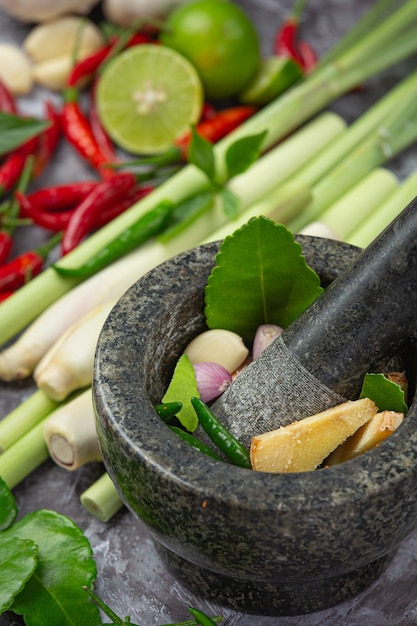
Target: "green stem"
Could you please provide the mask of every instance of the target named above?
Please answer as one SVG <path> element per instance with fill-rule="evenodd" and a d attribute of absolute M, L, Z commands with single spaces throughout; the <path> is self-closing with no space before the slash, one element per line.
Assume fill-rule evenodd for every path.
<path fill-rule="evenodd" d="M 346 238 L 346 242 L 361 247 L 367 247 L 412 200 L 416 196 L 417 182 L 417 170 L 411 174 L 378 206 L 378 210 L 371 212 L 369 216 L 352 232 Z"/>
<path fill-rule="evenodd" d="M 42 390 L 37 390 L 26 400 L 20 404 L 5 417 L 0 423 L 0 453 L 2 453 L 14 444 L 32 428 L 51 413 L 57 407 L 59 403 L 51 399 Z"/>
<path fill-rule="evenodd" d="M 107 473 L 104 474 L 80 495 L 80 499 L 82 506 L 92 515 L 101 521 L 107 522 L 119 511 L 123 504 L 111 479 Z"/>
<path fill-rule="evenodd" d="M 43 432 L 45 419 L 44 419 L 0 455 L 0 475 L 11 490 L 29 475 L 45 461 L 50 457 L 45 443 Z"/>
<path fill-rule="evenodd" d="M 368 216 L 372 215 L 374 211 L 379 212 L 379 208 L 384 199 L 394 191 L 398 186 L 398 180 L 392 172 L 383 168 L 376 168 L 361 180 L 357 184 L 326 210 L 320 214 L 319 220 L 324 224 L 335 232 L 341 239 L 345 241 L 349 234 L 357 228 Z"/>

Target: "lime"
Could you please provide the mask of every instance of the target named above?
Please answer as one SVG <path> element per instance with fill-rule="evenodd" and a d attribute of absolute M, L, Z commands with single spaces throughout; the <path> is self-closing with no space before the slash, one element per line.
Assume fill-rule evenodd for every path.
<path fill-rule="evenodd" d="M 119 54 L 110 62 L 101 75 L 96 92 L 98 113 L 103 126 L 109 135 L 118 146 L 133 154 L 154 154 L 162 152 L 172 145 L 173 140 L 199 120 L 203 104 L 204 96 L 200 78 L 196 70 L 190 62 L 174 50 L 155 44 L 142 44 L 127 49 Z"/>
<path fill-rule="evenodd" d="M 192 0 L 175 8 L 167 17 L 160 38 L 161 42 L 182 54 L 198 69 L 207 98 L 215 99 L 226 98 L 238 94 L 257 72 L 261 58 L 259 40 L 255 26 L 243 9 L 233 2 L 226 0 Z"/>
<path fill-rule="evenodd" d="M 278 56 L 263 58 L 258 72 L 239 96 L 240 101 L 247 104 L 262 105 L 267 104 L 284 92 L 297 81 L 302 78 L 303 74 L 301 67 L 292 59 Z"/>

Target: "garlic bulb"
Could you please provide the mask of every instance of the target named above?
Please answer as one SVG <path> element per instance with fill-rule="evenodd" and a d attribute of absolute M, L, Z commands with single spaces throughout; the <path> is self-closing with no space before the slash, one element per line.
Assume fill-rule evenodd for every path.
<path fill-rule="evenodd" d="M 41 22 L 52 19 L 65 14 L 75 13 L 78 14 L 87 14 L 100 0 L 0 0 L 0 10 L 23 22 Z"/>
<path fill-rule="evenodd" d="M 127 26 L 132 24 L 132 22 L 139 18 L 164 18 L 172 9 L 181 4 L 184 4 L 184 0 L 104 0 L 103 5 L 103 13 L 108 20 L 122 26 Z"/>

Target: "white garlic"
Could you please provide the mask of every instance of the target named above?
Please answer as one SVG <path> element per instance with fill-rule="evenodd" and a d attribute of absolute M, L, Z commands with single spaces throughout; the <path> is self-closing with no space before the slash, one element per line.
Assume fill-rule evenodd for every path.
<path fill-rule="evenodd" d="M 0 78 L 12 94 L 17 96 L 29 94 L 33 86 L 32 67 L 27 55 L 17 46 L 13 44 L 4 43 L 0 45 Z"/>
<path fill-rule="evenodd" d="M 175 7 L 181 4 L 184 4 L 184 0 L 104 0 L 103 5 L 103 12 L 107 20 L 119 25 L 125 26 L 129 26 L 136 20 L 142 18 L 164 18 Z"/>
<path fill-rule="evenodd" d="M 70 13 L 83 14 L 87 14 L 100 0 L 0 0 L 0 9 L 6 13 L 23 22 L 41 22 L 53 19 L 59 16 Z"/>
<path fill-rule="evenodd" d="M 202 333 L 194 338 L 188 345 L 184 351 L 190 359 L 191 363 L 206 362 L 211 362 L 220 364 L 230 373 L 234 372 L 245 360 L 249 352 L 242 339 L 238 334 L 231 331 L 220 329 L 212 329 Z"/>

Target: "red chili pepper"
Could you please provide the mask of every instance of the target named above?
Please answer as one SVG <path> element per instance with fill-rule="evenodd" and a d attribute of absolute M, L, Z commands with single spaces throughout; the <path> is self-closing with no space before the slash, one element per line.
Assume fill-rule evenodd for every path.
<path fill-rule="evenodd" d="M 101 211 L 96 217 L 96 219 L 91 228 L 98 228 L 106 224 L 112 220 L 132 206 L 137 202 L 154 190 L 154 186 L 144 186 L 134 189 L 131 193 L 120 199 L 120 201 L 112 203 Z"/>
<path fill-rule="evenodd" d="M 135 187 L 136 183 L 136 179 L 134 175 L 128 172 L 116 173 L 111 179 L 105 180 L 99 183 L 95 189 L 75 208 L 68 226 L 65 230 L 61 245 L 61 250 L 63 256 L 76 247 L 87 234 L 95 223 L 99 212 L 110 204 L 119 200 Z"/>
<path fill-rule="evenodd" d="M 300 42 L 297 41 L 300 24 L 300 17 L 307 0 L 297 0 L 291 13 L 279 28 L 274 38 L 273 48 L 274 54 L 285 57 L 289 57 L 299 64 L 304 72 L 311 71 L 316 63 L 316 56 L 311 46 L 306 41 Z"/>
<path fill-rule="evenodd" d="M 51 212 L 45 209 L 39 204 L 32 201 L 30 197 L 16 190 L 15 195 L 16 200 L 19 202 L 21 217 L 30 218 L 36 225 L 51 231 L 60 231 L 65 229 L 69 222 L 72 213 L 72 209 L 60 211 Z"/>
<path fill-rule="evenodd" d="M 27 141 L 11 153 L 7 155 L 0 167 L 0 197 L 2 197 L 14 187 L 22 173 L 24 169 L 27 158 L 35 153 L 38 142 L 38 137 L 36 136 Z"/>
<path fill-rule="evenodd" d="M 209 141 L 215 143 L 227 135 L 234 130 L 250 117 L 257 111 L 256 107 L 248 105 L 239 105 L 237 106 L 228 108 L 218 112 L 214 116 L 203 120 L 196 126 L 196 132 Z M 191 141 L 191 131 L 188 131 L 174 142 L 176 147 L 180 149 L 183 158 L 185 158 Z"/>
<path fill-rule="evenodd" d="M 7 86 L 4 81 L 0 80 L 0 111 L 13 114 L 17 114 L 17 106 L 14 98 L 12 94 Z"/>
<path fill-rule="evenodd" d="M 61 114 L 56 110 L 51 102 L 47 101 L 45 105 L 46 113 L 46 118 L 50 123 L 49 127 L 39 136 L 37 149 L 35 155 L 35 161 L 33 173 L 33 177 L 38 177 L 53 155 L 58 144 L 61 134 Z"/>
<path fill-rule="evenodd" d="M 72 208 L 83 199 L 98 185 L 98 181 L 87 180 L 85 181 L 77 181 L 70 183 L 52 186 L 35 191 L 26 196 L 29 201 L 34 207 L 47 211 L 59 211 L 65 209 Z"/>
<path fill-rule="evenodd" d="M 4 265 L 0 266 L 0 291 L 3 292 L 14 290 L 19 288 L 41 272 L 51 249 L 54 247 L 61 237 L 61 233 L 58 233 L 45 244 L 33 250 L 23 253 Z"/>
<path fill-rule="evenodd" d="M 2 293 L 0 293 L 0 302 L 2 302 L 8 298 L 16 292 L 12 290 L 10 291 L 6 291 Z"/>
<path fill-rule="evenodd" d="M 67 85 L 72 87 L 79 86 L 81 80 L 89 78 L 95 74 L 104 62 L 121 50 L 125 47 L 129 47 L 144 43 L 149 43 L 153 41 L 151 37 L 143 33 L 135 33 L 125 41 L 124 38 L 113 38 L 111 42 L 75 64 L 71 71 L 67 81 Z"/>
<path fill-rule="evenodd" d="M 108 167 L 109 163 L 107 155 L 103 154 L 92 132 L 91 127 L 87 119 L 82 112 L 78 102 L 78 90 L 74 88 L 68 88 L 64 94 L 64 98 L 63 117 L 62 121 L 63 125 L 63 133 L 68 141 L 87 162 L 91 164 L 104 178 L 112 177 L 114 173 L 112 169 Z"/>
<path fill-rule="evenodd" d="M 5 263 L 9 257 L 13 246 L 13 237 L 10 232 L 6 230 L 2 230 L 0 233 L 0 265 Z"/>
<path fill-rule="evenodd" d="M 109 136 L 103 127 L 98 112 L 96 98 L 96 91 L 97 81 L 95 81 L 90 91 L 89 114 L 89 121 L 92 133 L 103 155 L 105 155 L 109 162 L 114 163 L 119 161 L 113 144 Z"/>

